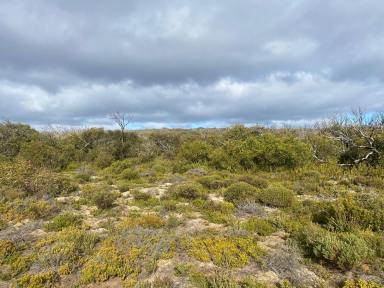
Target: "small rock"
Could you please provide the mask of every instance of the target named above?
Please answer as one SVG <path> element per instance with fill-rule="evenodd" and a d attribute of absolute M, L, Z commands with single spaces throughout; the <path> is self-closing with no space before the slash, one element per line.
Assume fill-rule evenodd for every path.
<path fill-rule="evenodd" d="M 207 175 L 207 171 L 201 168 L 194 168 L 189 170 L 185 173 L 192 175 L 198 176 L 202 176 Z"/>

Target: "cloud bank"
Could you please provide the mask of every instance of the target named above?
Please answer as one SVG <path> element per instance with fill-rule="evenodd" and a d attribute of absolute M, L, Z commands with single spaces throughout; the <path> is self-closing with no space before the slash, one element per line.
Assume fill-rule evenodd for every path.
<path fill-rule="evenodd" d="M 92 125 L 110 125 L 107 114 L 116 111 L 132 114 L 136 127 L 170 127 L 221 126 L 236 122 L 253 123 L 305 123 L 359 106 L 368 111 L 384 111 L 384 4 L 380 0 L 332 1 L 273 0 L 269 1 L 174 1 L 120 0 L 102 1 L 16 0 L 0 2 L 0 117 L 33 124 Z"/>

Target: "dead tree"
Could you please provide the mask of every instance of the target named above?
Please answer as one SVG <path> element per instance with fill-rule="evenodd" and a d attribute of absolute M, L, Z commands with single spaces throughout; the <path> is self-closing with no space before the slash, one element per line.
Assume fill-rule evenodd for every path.
<path fill-rule="evenodd" d="M 346 115 L 335 117 L 326 124 L 322 132 L 328 137 L 342 144 L 344 155 L 345 157 L 340 157 L 340 166 L 354 166 L 364 162 L 370 162 L 380 158 L 382 153 L 381 149 L 382 141 L 382 136 L 384 132 L 384 118 L 382 113 L 367 114 L 363 113 L 361 109 L 358 110 Z"/>
<path fill-rule="evenodd" d="M 125 113 L 117 112 L 115 112 L 109 115 L 110 119 L 112 120 L 119 126 L 120 130 L 120 143 L 121 147 L 120 156 L 122 158 L 124 153 L 125 143 L 125 131 L 127 127 L 131 122 L 132 117 Z"/>

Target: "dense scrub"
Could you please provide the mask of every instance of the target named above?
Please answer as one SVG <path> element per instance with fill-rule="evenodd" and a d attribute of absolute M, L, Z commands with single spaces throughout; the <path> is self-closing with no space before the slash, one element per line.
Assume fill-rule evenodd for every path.
<path fill-rule="evenodd" d="M 383 287 L 384 279 L 384 136 L 382 126 L 366 122 L 351 122 L 351 117 L 343 122 L 337 121 L 316 129 L 273 129 L 238 126 L 226 129 L 165 130 L 128 132 L 110 131 L 99 128 L 62 132 L 39 132 L 26 125 L 7 122 L 0 124 L 0 285 L 35 288 L 40 287 L 103 285 L 107 287 L 282 287 Z M 343 140 L 337 137 L 342 132 Z"/>

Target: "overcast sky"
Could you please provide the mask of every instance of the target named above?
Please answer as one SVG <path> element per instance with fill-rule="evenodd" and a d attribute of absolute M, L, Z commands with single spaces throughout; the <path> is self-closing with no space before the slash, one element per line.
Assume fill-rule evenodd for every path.
<path fill-rule="evenodd" d="M 359 107 L 367 111 L 384 111 L 384 0 L 192 0 L 158 0 L 154 1 L 140 0 L 0 0 L 0 118 L 38 125 L 54 124 L 84 126 L 108 125 L 112 122 L 105 116 L 114 111 L 125 112 L 132 115 L 136 127 L 170 127 L 219 126 L 235 123 L 278 123 L 301 124 Z"/>

